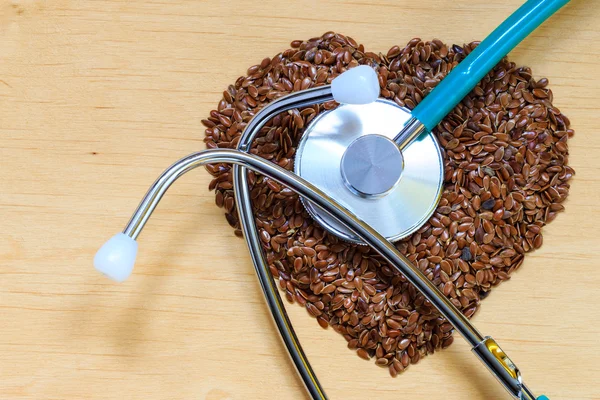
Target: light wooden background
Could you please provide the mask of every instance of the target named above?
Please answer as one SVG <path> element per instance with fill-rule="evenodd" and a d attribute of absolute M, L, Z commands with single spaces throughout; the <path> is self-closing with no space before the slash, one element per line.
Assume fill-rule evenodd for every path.
<path fill-rule="evenodd" d="M 252 65 L 287 48 L 292 39 L 306 39 L 332 29 L 350 35 L 373 51 L 385 51 L 416 36 L 460 43 L 481 39 L 522 1 L 452 0 L 295 1 L 101 0 L 0 0 L 0 399 L 302 399 L 307 398 L 271 323 L 243 241 L 234 237 L 207 187 L 209 176 L 202 170 L 188 175 L 172 188 L 140 239 L 140 254 L 134 276 L 122 285 L 113 284 L 95 272 L 91 261 L 98 246 L 122 228 L 150 183 L 171 161 L 203 147 L 200 121 L 216 105 L 224 88 Z M 577 134 L 570 142 L 571 164 L 577 172 L 565 212 L 544 232 L 544 247 L 528 257 L 522 269 L 488 298 L 474 321 L 485 334 L 493 335 L 518 364 L 531 388 L 554 399 L 599 399 L 599 274 L 600 120 L 600 9 L 594 0 L 575 0 L 523 43 L 510 55 L 517 63 L 531 65 L 536 76 L 550 78 L 556 104 L 570 117 Z M 458 338 L 450 349 L 427 358 L 395 380 L 384 370 L 353 355 L 335 332 L 319 328 L 301 307 L 287 307 L 313 364 L 331 399 L 502 399 L 504 392 Z"/>

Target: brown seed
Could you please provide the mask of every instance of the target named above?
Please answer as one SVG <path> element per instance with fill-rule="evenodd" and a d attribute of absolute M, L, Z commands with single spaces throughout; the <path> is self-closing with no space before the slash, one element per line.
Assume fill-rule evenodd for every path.
<path fill-rule="evenodd" d="M 472 285 L 476 283 L 476 277 L 471 274 L 467 274 L 465 277 L 466 282 Z"/>
<path fill-rule="evenodd" d="M 443 340 L 442 344 L 442 348 L 444 349 L 448 347 L 452 344 L 454 339 L 453 336 L 450 336 Z"/>
<path fill-rule="evenodd" d="M 533 244 L 534 244 L 534 248 L 538 249 L 539 248 L 540 248 L 543 242 L 543 238 L 541 234 L 537 234 L 535 238 Z"/>
<path fill-rule="evenodd" d="M 362 358 L 369 361 L 370 357 L 368 353 L 365 349 L 359 348 L 357 351 L 357 355 Z"/>
<path fill-rule="evenodd" d="M 384 358 L 378 358 L 375 363 L 379 366 L 387 366 L 389 362 L 390 361 Z"/>
<path fill-rule="evenodd" d="M 327 329 L 329 325 L 327 320 L 326 319 L 322 317 L 318 317 L 317 320 L 319 324 L 323 329 Z"/>
<path fill-rule="evenodd" d="M 478 270 L 475 277 L 475 280 L 478 285 L 482 285 L 485 281 L 485 274 L 483 270 Z"/>
<path fill-rule="evenodd" d="M 447 282 L 444 284 L 443 291 L 444 295 L 446 296 L 450 296 L 454 289 L 454 284 L 451 282 Z"/>
<path fill-rule="evenodd" d="M 398 347 L 401 350 L 405 350 L 411 343 L 412 342 L 408 339 L 403 339 L 399 342 Z"/>

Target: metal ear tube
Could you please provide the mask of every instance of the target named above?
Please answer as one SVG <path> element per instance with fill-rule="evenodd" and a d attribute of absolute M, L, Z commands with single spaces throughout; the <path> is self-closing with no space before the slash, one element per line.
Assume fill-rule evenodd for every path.
<path fill-rule="evenodd" d="M 536 399 L 522 382 L 519 372 L 491 338 L 484 338 L 462 313 L 446 298 L 432 282 L 388 241 L 372 228 L 357 218 L 333 199 L 310 183 L 278 166 L 253 155 L 233 150 L 218 150 L 201 151 L 190 155 L 180 160 L 167 169 L 151 187 L 142 200 L 122 234 L 133 240 L 140 234 L 149 218 L 167 190 L 182 175 L 202 165 L 213 163 L 229 163 L 240 165 L 267 176 L 287 186 L 295 192 L 312 202 L 350 229 L 376 251 L 422 293 L 472 346 L 474 351 L 513 397 L 519 399 Z M 98 260 L 100 269 L 119 256 L 118 251 L 109 240 L 107 248 L 102 248 L 99 253 L 105 250 L 110 256 L 106 259 Z M 318 394 L 317 398 L 326 398 L 321 389 L 312 394 Z M 242 220 L 243 225 L 248 224 L 249 220 Z M 296 349 L 301 351 L 296 339 Z M 257 255 L 252 251 L 253 259 Z"/>
<path fill-rule="evenodd" d="M 487 347 L 479 345 L 492 339 L 483 337 L 462 313 L 405 257 L 387 240 L 377 232 L 343 208 L 338 206 L 334 200 L 325 194 L 317 199 L 299 192 L 299 189 L 286 182 L 282 182 L 287 186 L 335 218 L 359 236 L 367 244 L 372 247 L 388 261 L 390 265 L 405 276 L 437 308 L 471 345 L 475 353 L 515 399 L 536 399 L 521 381 L 520 372 L 515 367 L 513 373 L 507 370 L 508 363 L 496 357 Z M 274 282 L 261 246 L 253 216 L 246 174 L 242 165 L 237 163 L 234 167 L 235 196 L 242 229 L 269 308 L 286 347 L 308 391 L 314 399 L 326 399 L 324 391 L 304 354 L 287 315 L 277 288 Z M 326 86 L 292 94 L 272 103 L 253 118 L 240 138 L 238 150 L 248 152 L 255 136 L 269 119 L 282 112 L 299 107 L 297 104 L 306 104 L 307 100 L 306 96 L 313 96 L 325 102 L 333 98 L 330 88 Z M 369 230 L 361 233 L 352 225 L 358 223 Z M 310 189 L 315 186 L 307 185 Z"/>

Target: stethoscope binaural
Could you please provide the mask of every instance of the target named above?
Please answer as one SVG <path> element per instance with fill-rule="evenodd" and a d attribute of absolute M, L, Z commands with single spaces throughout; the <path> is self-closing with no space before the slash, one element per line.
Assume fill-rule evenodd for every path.
<path fill-rule="evenodd" d="M 514 399 L 537 399 L 523 382 L 520 371 L 492 338 L 482 336 L 473 325 L 427 277 L 395 248 L 392 242 L 412 234 L 432 215 L 440 198 L 443 181 L 442 151 L 431 131 L 509 51 L 569 0 L 529 0 L 494 31 L 439 83 L 436 87 L 412 112 L 386 100 L 379 99 L 379 82 L 375 72 L 370 66 L 358 66 L 339 75 L 331 84 L 300 91 L 275 100 L 257 113 L 242 133 L 237 150 L 214 149 L 194 153 L 178 161 L 163 172 L 150 188 L 123 231 L 107 241 L 94 258 L 95 268 L 116 281 L 123 281 L 131 274 L 137 253 L 137 239 L 150 216 L 171 184 L 188 171 L 210 163 L 234 163 L 233 177 L 236 201 L 241 224 L 260 283 L 273 318 L 290 356 L 312 399 L 327 398 L 306 357 L 294 332 L 264 255 L 253 217 L 246 169 L 263 174 L 290 188 L 300 196 L 307 210 L 324 228 L 348 241 L 369 245 L 421 292 L 469 343 L 473 351 Z M 250 153 L 250 146 L 261 128 L 274 116 L 289 110 L 330 101 L 340 102 L 340 106 L 315 118 L 306 129 L 298 147 L 295 163 L 295 174 Z"/>

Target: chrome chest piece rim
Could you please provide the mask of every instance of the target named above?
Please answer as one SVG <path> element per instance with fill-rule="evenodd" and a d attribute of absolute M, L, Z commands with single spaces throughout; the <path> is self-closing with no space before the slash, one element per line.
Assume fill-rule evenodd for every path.
<path fill-rule="evenodd" d="M 376 136 L 385 141 L 393 139 L 411 119 L 410 111 L 388 100 L 379 99 L 375 102 L 364 105 L 341 105 L 333 110 L 322 113 L 307 127 L 297 149 L 294 168 L 296 173 L 335 199 L 360 219 L 366 222 L 390 241 L 397 241 L 417 231 L 432 215 L 440 199 L 444 179 L 442 151 L 433 133 L 423 134 L 397 155 L 390 151 L 385 143 L 375 143 Z M 360 239 L 312 203 L 302 199 L 305 207 L 315 221 L 328 231 L 349 242 L 362 243 Z M 365 152 L 361 158 L 359 142 L 368 138 L 381 152 L 382 158 L 377 158 L 378 152 L 367 154 L 368 146 L 362 146 Z M 360 188 L 385 187 L 380 194 L 376 189 L 366 195 Z M 385 172 L 385 168 L 394 167 L 398 170 Z M 349 163 L 347 155 L 352 152 L 353 158 Z M 372 182 L 376 179 L 383 183 L 377 185 Z M 360 172 L 363 176 L 349 176 Z M 370 163 L 368 167 L 363 166 L 363 162 Z"/>

